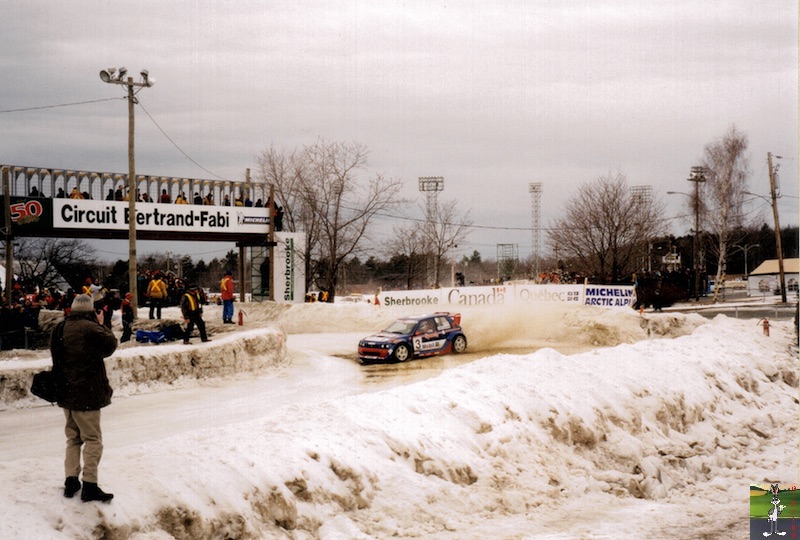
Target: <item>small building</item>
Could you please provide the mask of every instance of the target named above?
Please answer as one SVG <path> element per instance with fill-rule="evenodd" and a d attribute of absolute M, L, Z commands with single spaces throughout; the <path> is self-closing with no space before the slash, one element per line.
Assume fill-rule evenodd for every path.
<path fill-rule="evenodd" d="M 748 296 L 771 296 L 780 294 L 779 285 L 780 280 L 778 259 L 766 260 L 749 274 L 747 285 Z M 784 277 L 787 293 L 787 295 L 798 295 L 798 281 L 800 278 L 800 259 L 796 258 L 783 259 L 784 267 Z"/>

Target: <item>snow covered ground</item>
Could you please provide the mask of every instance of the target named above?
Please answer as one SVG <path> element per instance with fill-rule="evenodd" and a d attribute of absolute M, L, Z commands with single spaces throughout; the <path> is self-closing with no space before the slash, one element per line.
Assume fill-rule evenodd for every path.
<path fill-rule="evenodd" d="M 149 540 L 200 538 L 370 539 L 375 538 L 491 539 L 749 538 L 749 483 L 798 480 L 798 364 L 791 322 L 774 322 L 768 338 L 754 320 L 667 313 L 659 314 L 585 308 L 520 312 L 464 310 L 464 325 L 475 360 L 425 375 L 426 360 L 395 366 L 369 366 L 369 374 L 402 373 L 373 384 L 354 358 L 355 339 L 406 313 L 373 306 L 312 304 L 287 308 L 246 306 L 246 327 L 214 326 L 213 343 L 188 347 L 206 369 L 189 377 L 163 375 L 177 364 L 188 365 L 184 346 L 126 346 L 109 360 L 111 367 L 134 355 L 160 380 L 149 385 L 117 377 L 114 403 L 103 412 L 106 450 L 100 469 L 100 486 L 117 495 L 109 505 L 62 498 L 63 418 L 61 411 L 24 396 L 0 411 L 0 538 L 99 538 Z M 252 361 L 263 353 L 241 341 L 258 342 L 261 331 L 276 350 L 286 345 L 274 336 L 288 335 L 288 351 L 269 362 Z M 5 366 L 45 366 L 45 358 L 27 356 L 0 360 Z M 230 373 L 232 349 L 244 372 Z M 211 306 L 206 318 L 215 321 L 219 314 Z"/>

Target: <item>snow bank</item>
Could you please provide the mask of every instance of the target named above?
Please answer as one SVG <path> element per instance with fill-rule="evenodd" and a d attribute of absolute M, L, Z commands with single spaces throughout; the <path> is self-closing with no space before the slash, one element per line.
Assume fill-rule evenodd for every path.
<path fill-rule="evenodd" d="M 181 342 L 171 342 L 155 345 L 127 346 L 119 349 L 110 357 L 106 359 L 106 366 L 111 385 L 117 397 L 147 391 L 152 391 L 167 386 L 182 386 L 198 380 L 219 377 L 229 377 L 244 373 L 263 373 L 271 367 L 287 363 L 286 336 L 282 331 L 273 327 L 219 335 L 208 343 L 200 343 L 198 338 L 190 345 L 185 345 Z M 36 355 L 0 362 L 0 399 L 3 403 L 24 406 L 43 402 L 29 393 L 30 384 L 34 373 L 52 366 L 48 351 L 39 351 Z"/>
<path fill-rule="evenodd" d="M 187 538 L 243 538 L 342 539 L 405 537 L 454 539 L 475 538 L 720 538 L 719 531 L 747 530 L 749 482 L 793 478 L 797 470 L 797 356 L 788 350 L 790 324 L 777 323 L 770 339 L 751 323 L 720 317 L 679 338 L 651 340 L 567 356 L 548 348 L 526 356 L 494 355 L 413 385 L 311 405 L 279 408 L 256 420 L 176 436 L 153 445 L 129 447 L 103 459 L 103 482 L 118 495 L 111 505 L 87 504 L 61 498 L 51 478 L 61 467 L 60 458 L 0 465 L 0 482 L 13 488 L 0 492 L 0 508 L 8 509 L 0 519 L 1 537 L 146 539 Z"/>

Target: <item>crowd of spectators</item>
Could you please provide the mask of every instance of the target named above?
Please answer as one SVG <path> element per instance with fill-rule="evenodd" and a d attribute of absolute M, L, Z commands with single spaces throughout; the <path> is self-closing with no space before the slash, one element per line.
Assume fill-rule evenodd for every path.
<path fill-rule="evenodd" d="M 39 314 L 42 309 L 61 310 L 70 306 L 75 294 L 70 288 L 65 295 L 56 289 L 38 288 L 35 284 L 15 280 L 12 284 L 10 305 L 6 299 L 6 291 L 2 291 L 3 299 L 0 309 L 0 349 L 7 350 L 15 348 L 24 348 L 30 345 L 36 333 L 40 331 L 39 320 Z"/>
<path fill-rule="evenodd" d="M 12 285 L 11 304 L 6 301 L 5 291 L 1 291 L 3 300 L 0 309 L 0 349 L 28 348 L 32 346 L 34 341 L 44 339 L 38 334 L 43 333 L 39 323 L 39 315 L 42 309 L 63 311 L 68 314 L 76 294 L 86 294 L 92 297 L 94 308 L 103 315 L 103 324 L 110 328 L 114 312 L 121 309 L 123 298 L 116 290 L 107 288 L 96 278 L 87 277 L 79 292 L 69 287 L 65 294 L 56 288 L 41 288 L 35 284 L 15 280 Z M 158 274 L 167 286 L 167 297 L 162 305 L 178 305 L 185 290 L 184 281 L 171 272 L 155 271 L 139 271 L 137 282 L 140 307 L 149 303 L 146 293 L 150 281 Z"/>

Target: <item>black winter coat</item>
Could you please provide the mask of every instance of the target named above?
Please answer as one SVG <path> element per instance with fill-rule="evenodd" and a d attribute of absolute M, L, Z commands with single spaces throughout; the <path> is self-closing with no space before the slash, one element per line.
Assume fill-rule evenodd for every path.
<path fill-rule="evenodd" d="M 97 322 L 94 313 L 82 314 L 72 314 L 66 319 L 63 332 L 63 348 L 59 350 L 61 345 L 51 336 L 51 352 L 53 356 L 54 366 L 58 364 L 63 375 L 64 388 L 62 388 L 57 402 L 60 407 L 80 411 L 98 410 L 110 404 L 113 391 L 109 384 L 104 359 L 114 353 L 117 346 L 117 340 L 111 330 Z"/>

